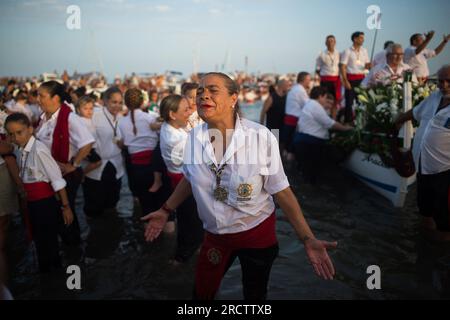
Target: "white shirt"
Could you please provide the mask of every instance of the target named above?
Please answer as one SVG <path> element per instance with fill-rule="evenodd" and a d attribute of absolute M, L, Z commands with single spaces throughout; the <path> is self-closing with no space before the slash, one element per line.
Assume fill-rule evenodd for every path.
<path fill-rule="evenodd" d="M 185 178 L 190 182 L 197 205 L 200 218 L 203 222 L 204 229 L 213 234 L 230 234 L 249 230 L 260 224 L 274 212 L 275 206 L 271 196 L 289 187 L 289 183 L 283 169 L 277 140 L 273 134 L 265 127 L 238 116 L 232 138 L 221 162 L 217 163 L 206 122 L 190 132 L 185 149 L 183 170 Z M 228 190 L 228 197 L 225 202 L 217 201 L 214 197 L 213 193 L 216 187 L 216 177 L 209 165 L 214 164 L 216 168 L 220 167 L 227 162 L 222 174 L 220 185 Z"/>
<path fill-rule="evenodd" d="M 68 117 L 69 127 L 69 160 L 73 158 L 78 152 L 82 148 L 87 145 L 95 142 L 94 137 L 89 133 L 80 117 L 73 112 L 71 112 Z M 53 135 L 57 122 L 57 120 L 60 110 L 59 108 L 47 121 L 45 113 L 41 115 L 40 120 L 40 124 L 36 131 L 36 138 L 45 144 L 49 150 L 51 150 L 53 141 Z"/>
<path fill-rule="evenodd" d="M 413 147 L 413 154 L 417 170 L 419 170 L 419 158 L 421 165 L 421 170 L 422 174 L 435 174 L 446 171 L 450 169 L 450 106 L 443 108 L 436 114 L 438 108 L 442 98 L 442 93 L 439 91 L 433 93 L 418 106 L 413 109 L 413 115 L 416 120 L 420 121 L 420 125 L 415 135 Z"/>
<path fill-rule="evenodd" d="M 85 175 L 94 180 L 100 181 L 102 176 L 103 171 L 108 162 L 111 162 L 114 166 L 116 170 L 116 179 L 120 179 L 124 174 L 125 172 L 122 154 L 122 150 L 118 147 L 117 142 L 122 139 L 118 126 L 119 116 L 117 116 L 115 120 L 113 116 L 106 108 L 99 110 L 95 110 L 93 115 L 92 122 L 94 124 L 95 130 L 96 144 L 95 149 L 100 157 L 102 162 L 101 166 Z"/>
<path fill-rule="evenodd" d="M 321 52 L 317 58 L 316 61 L 316 70 L 320 70 L 320 75 L 323 76 L 338 76 L 339 74 L 339 65 L 340 55 L 338 51 L 336 50 L 332 53 L 328 50 L 324 50 L 326 51 Z"/>
<path fill-rule="evenodd" d="M 286 100 L 286 112 L 285 110 L 286 115 L 289 115 L 294 116 L 298 118 L 300 116 L 301 110 L 306 102 L 310 99 L 307 92 L 305 88 L 300 84 L 295 84 L 288 93 Z"/>
<path fill-rule="evenodd" d="M 5 162 L 2 156 L 0 156 L 0 165 L 3 165 Z"/>
<path fill-rule="evenodd" d="M 356 51 L 354 47 L 350 47 L 352 48 L 347 49 L 342 53 L 341 58 L 341 64 L 346 65 L 348 74 L 364 74 L 366 69 L 365 65 L 370 62 L 370 61 L 367 49 L 361 47 L 359 51 L 360 52 Z"/>
<path fill-rule="evenodd" d="M 372 62 L 372 66 L 373 68 L 378 66 L 382 66 L 387 63 L 387 58 L 386 56 L 387 52 L 386 50 L 382 50 L 376 54 L 375 55 Z"/>
<path fill-rule="evenodd" d="M 160 139 L 160 145 L 162 157 L 166 165 L 168 171 L 172 173 L 183 173 L 182 167 L 183 163 L 184 148 L 187 140 L 188 134 L 184 128 L 177 129 L 169 124 L 170 123 L 164 122 L 161 128 Z"/>
<path fill-rule="evenodd" d="M 65 188 L 66 182 L 62 176 L 61 170 L 52 156 L 50 150 L 43 143 L 32 136 L 24 148 L 16 148 L 16 157 L 19 169 L 20 176 L 23 183 L 28 183 L 45 182 L 50 183 L 55 192 Z"/>
<path fill-rule="evenodd" d="M 372 69 L 369 73 L 365 78 L 361 84 L 362 87 L 370 87 L 375 86 L 380 84 L 384 86 L 388 85 L 394 82 L 400 83 L 400 84 L 404 82 L 404 73 L 407 71 L 413 71 L 409 65 L 403 63 L 398 66 L 395 72 L 386 62 L 384 65 L 378 66 Z M 413 73 L 412 82 L 417 84 L 417 77 Z"/>
<path fill-rule="evenodd" d="M 33 113 L 27 106 L 17 102 L 10 104 L 10 106 L 8 108 L 9 111 L 13 113 L 21 113 L 26 115 L 29 119 L 31 122 L 33 119 Z"/>
<path fill-rule="evenodd" d="M 95 126 L 92 120 L 92 119 L 87 118 L 83 117 L 80 117 L 80 118 L 90 133 L 94 138 L 97 142 L 96 131 Z M 95 142 L 94 147 L 96 144 Z"/>
<path fill-rule="evenodd" d="M 151 130 L 150 125 L 156 121 L 157 117 L 153 114 L 146 113 L 139 109 L 135 109 L 134 113 L 135 125 L 138 133 L 134 136 L 133 129 L 133 125 L 131 119 L 131 110 L 126 117 L 121 118 L 119 122 L 119 129 L 123 138 L 124 143 L 128 148 L 129 154 L 134 154 L 140 152 L 149 150 L 153 150 L 156 148 L 158 141 L 158 137 L 157 132 Z"/>
<path fill-rule="evenodd" d="M 417 77 L 423 78 L 424 77 L 428 77 L 430 73 L 427 60 L 432 58 L 436 56 L 436 52 L 433 50 L 425 48 L 425 49 L 421 51 L 417 56 L 416 53 L 416 47 L 412 46 L 406 49 L 405 48 L 404 62 L 408 64 L 414 71 Z"/>
<path fill-rule="evenodd" d="M 336 123 L 327 113 L 320 103 L 315 100 L 311 99 L 305 104 L 298 122 L 298 128 L 299 132 L 303 133 L 322 139 L 329 139 L 329 129 Z"/>

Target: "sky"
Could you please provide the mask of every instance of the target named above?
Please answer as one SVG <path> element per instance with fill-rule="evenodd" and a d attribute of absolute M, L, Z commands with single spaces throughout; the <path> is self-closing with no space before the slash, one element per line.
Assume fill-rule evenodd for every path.
<path fill-rule="evenodd" d="M 443 34 L 450 34 L 450 1 L 446 0 L 287 0 L 97 0 L 93 1 L 59 0 L 1 0 L 0 8 L 0 76 L 37 76 L 45 72 L 61 71 L 75 72 L 102 71 L 109 79 L 115 76 L 135 73 L 160 73 L 170 70 L 182 71 L 186 76 L 193 72 L 220 71 L 246 70 L 245 57 L 248 57 L 248 72 L 274 72 L 279 73 L 313 71 L 316 56 L 324 47 L 325 36 L 333 33 L 337 39 L 337 47 L 340 52 L 351 45 L 350 34 L 355 31 L 363 31 L 366 35 L 365 46 L 371 53 L 375 31 L 368 28 L 367 23 L 369 16 L 366 9 L 371 5 L 376 5 L 381 9 L 382 19 L 375 50 L 380 51 L 385 40 L 393 40 L 407 46 L 410 35 L 435 30 L 436 34 L 429 47 L 434 49 L 442 40 Z M 66 23 L 70 16 L 66 11 L 69 5 L 77 5 L 80 9 L 80 29 L 69 30 Z M 450 63 L 450 43 L 441 55 L 430 61 L 430 68 L 433 73 L 444 63 Z"/>

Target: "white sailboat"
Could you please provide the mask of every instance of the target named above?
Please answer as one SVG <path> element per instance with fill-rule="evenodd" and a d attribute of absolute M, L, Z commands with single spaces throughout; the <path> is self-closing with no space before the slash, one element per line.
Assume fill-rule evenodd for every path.
<path fill-rule="evenodd" d="M 416 175 L 406 178 L 400 176 L 395 169 L 386 167 L 381 159 L 378 155 L 365 153 L 357 149 L 349 156 L 344 165 L 352 174 L 365 184 L 383 196 L 390 200 L 395 207 L 403 207 L 405 202 L 406 196 L 410 187 L 416 180 Z M 413 126 L 408 122 L 403 128 L 399 135 L 403 138 L 403 149 L 410 149 L 413 136 Z M 408 82 L 404 84 L 403 92 L 404 98 L 404 112 L 409 111 L 412 107 L 412 83 Z"/>

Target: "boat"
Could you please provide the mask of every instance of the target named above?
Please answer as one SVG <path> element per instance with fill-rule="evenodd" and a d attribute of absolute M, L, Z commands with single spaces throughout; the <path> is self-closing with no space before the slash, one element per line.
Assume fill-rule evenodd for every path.
<path fill-rule="evenodd" d="M 394 207 L 400 208 L 404 206 L 405 200 L 409 190 L 416 180 L 415 174 L 409 177 L 401 177 L 394 168 L 387 167 L 382 160 L 377 154 L 367 154 L 356 148 L 351 154 L 344 163 L 344 167 L 352 173 L 355 177 L 375 191 L 386 198 L 391 201 Z M 414 131 L 411 124 L 407 123 L 399 133 L 399 137 L 403 138 L 403 148 L 408 151 L 411 147 Z M 403 92 L 404 98 L 404 113 L 412 108 L 412 87 L 411 82 L 405 83 Z"/>

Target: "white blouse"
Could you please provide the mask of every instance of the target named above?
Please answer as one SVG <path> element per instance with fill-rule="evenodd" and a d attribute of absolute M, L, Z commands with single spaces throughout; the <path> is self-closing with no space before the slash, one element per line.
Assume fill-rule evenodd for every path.
<path fill-rule="evenodd" d="M 203 222 L 205 230 L 215 234 L 227 234 L 236 233 L 252 229 L 271 216 L 275 209 L 272 195 L 284 190 L 290 186 L 284 171 L 280 156 L 278 143 L 274 135 L 265 127 L 253 122 L 238 117 L 230 143 L 221 162 L 217 163 L 210 137 L 207 124 L 205 123 L 191 131 L 185 148 L 183 169 L 185 178 L 189 181 L 198 207 L 199 216 Z M 214 196 L 214 191 L 217 187 L 216 176 L 211 167 L 219 168 L 225 165 L 221 177 L 220 186 L 226 189 L 228 194 L 224 201 L 217 200 Z"/>

